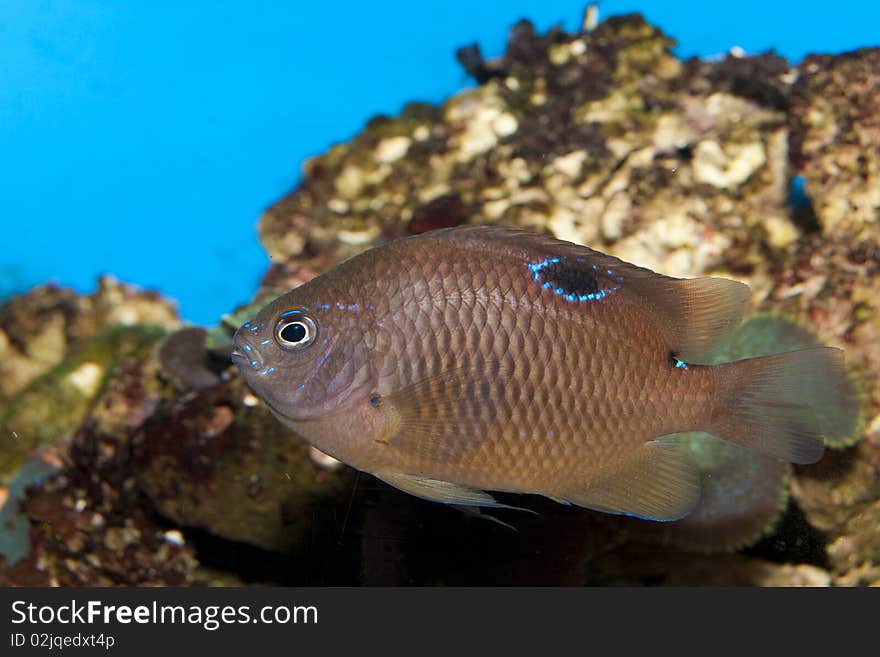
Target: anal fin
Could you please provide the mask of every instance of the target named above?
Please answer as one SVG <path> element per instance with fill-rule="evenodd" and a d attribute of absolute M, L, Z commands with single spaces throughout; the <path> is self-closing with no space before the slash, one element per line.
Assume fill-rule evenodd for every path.
<path fill-rule="evenodd" d="M 666 521 L 677 520 L 689 514 L 697 505 L 700 495 L 700 479 L 699 472 L 679 444 L 660 441 L 651 441 L 604 469 L 598 476 L 576 489 L 559 493 L 557 497 L 581 506 L 610 513 L 629 515 L 651 520 Z"/>

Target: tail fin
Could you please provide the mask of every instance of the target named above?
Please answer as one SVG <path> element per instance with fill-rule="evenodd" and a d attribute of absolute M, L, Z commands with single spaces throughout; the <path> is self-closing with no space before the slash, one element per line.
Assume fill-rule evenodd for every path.
<path fill-rule="evenodd" d="M 843 351 L 828 347 L 819 347 L 718 365 L 716 369 L 717 406 L 715 414 L 707 430 L 724 439 L 796 463 L 814 463 L 823 455 L 823 436 L 832 439 L 844 437 L 854 430 L 853 423 L 858 416 L 858 399 L 849 383 L 844 370 Z"/>

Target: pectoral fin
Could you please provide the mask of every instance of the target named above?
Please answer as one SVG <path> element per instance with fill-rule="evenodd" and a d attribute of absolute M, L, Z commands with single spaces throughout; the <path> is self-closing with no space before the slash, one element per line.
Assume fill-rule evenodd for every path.
<path fill-rule="evenodd" d="M 604 469 L 598 476 L 576 489 L 560 493 L 558 497 L 584 507 L 611 513 L 622 514 L 660 521 L 668 521 L 680 519 L 692 511 L 698 503 L 700 494 L 700 479 L 698 471 L 680 445 L 668 442 L 650 441 L 629 455 Z"/>
<path fill-rule="evenodd" d="M 384 429 L 376 440 L 403 451 L 434 461 L 448 463 L 459 459 L 466 450 L 473 447 L 488 434 L 495 420 L 496 411 L 504 394 L 504 382 L 509 377 L 498 363 L 488 362 L 478 366 L 452 367 L 387 395 L 374 397 L 371 402 L 376 412 L 382 416 Z"/>

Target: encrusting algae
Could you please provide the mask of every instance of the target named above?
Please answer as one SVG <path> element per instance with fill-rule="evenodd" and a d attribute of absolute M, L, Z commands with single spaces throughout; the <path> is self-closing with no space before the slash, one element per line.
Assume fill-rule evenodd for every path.
<path fill-rule="evenodd" d="M 731 54 L 718 62 L 676 58 L 672 39 L 637 16 L 617 16 L 578 32 L 537 33 L 526 20 L 513 27 L 505 55 L 485 61 L 475 45 L 459 51 L 459 59 L 478 83 L 437 106 L 412 103 L 397 117 L 376 117 L 355 138 L 306 163 L 298 188 L 265 212 L 259 235 L 273 262 L 251 304 L 212 329 L 181 328 L 174 307 L 161 297 L 105 279 L 94 296 L 46 286 L 8 300 L 0 309 L 0 488 L 6 542 L 0 541 L 0 583 L 84 585 L 274 582 L 296 584 L 658 584 L 855 585 L 880 583 L 880 262 L 878 49 L 809 58 L 796 66 L 775 55 Z M 581 244 L 677 278 L 720 277 L 746 282 L 752 290 L 748 317 L 709 358 L 715 364 L 823 344 L 846 350 L 848 388 L 858 394 L 861 410 L 818 464 L 795 466 L 702 434 L 675 437 L 699 473 L 700 503 L 682 520 L 659 523 L 599 513 L 534 496 L 498 495 L 501 502 L 534 508 L 540 515 L 493 511 L 519 531 L 468 518 L 310 456 L 308 444 L 279 423 L 228 362 L 233 330 L 282 291 L 297 288 L 351 256 L 399 237 L 470 223 L 506 224 Z"/>

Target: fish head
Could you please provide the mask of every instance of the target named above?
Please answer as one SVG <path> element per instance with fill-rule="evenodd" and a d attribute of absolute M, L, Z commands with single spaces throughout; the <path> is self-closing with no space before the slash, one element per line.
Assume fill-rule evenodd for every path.
<path fill-rule="evenodd" d="M 369 341 L 373 331 L 372 305 L 353 300 L 351 294 L 334 288 L 331 281 L 322 276 L 279 297 L 261 309 L 255 317 L 240 327 L 235 334 L 232 360 L 249 386 L 283 422 L 290 425 L 324 418 L 345 409 L 347 405 L 368 397 L 375 380 L 371 365 Z"/>

